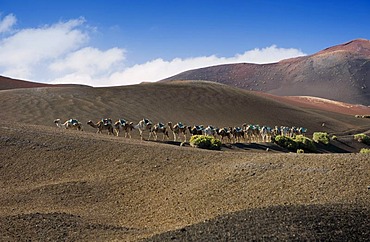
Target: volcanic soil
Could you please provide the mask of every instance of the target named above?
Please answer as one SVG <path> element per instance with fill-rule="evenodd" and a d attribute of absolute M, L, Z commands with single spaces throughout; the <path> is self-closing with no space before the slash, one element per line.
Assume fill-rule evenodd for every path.
<path fill-rule="evenodd" d="M 2 90 L 0 97 L 1 109 L 0 120 L 0 241 L 235 241 L 258 240 L 345 240 L 366 241 L 369 237 L 370 205 L 370 160 L 368 155 L 357 153 L 363 145 L 352 139 L 353 133 L 370 131 L 369 119 L 359 119 L 351 115 L 314 108 L 300 107 L 251 92 L 206 82 L 175 82 L 104 88 L 78 87 L 52 87 Z M 97 121 L 103 117 L 122 118 L 136 122 L 144 117 L 149 118 L 154 122 L 181 121 L 188 125 L 202 124 L 220 126 L 235 126 L 247 123 L 309 127 L 309 135 L 316 131 L 325 131 L 338 136 L 338 140 L 333 150 L 322 148 L 322 152 L 314 154 L 297 154 L 288 152 L 268 143 L 226 145 L 219 151 L 197 149 L 171 141 L 140 141 L 137 131 L 132 139 L 95 133 L 94 129 L 84 124 L 90 119 Z M 54 118 L 68 119 L 73 117 L 83 122 L 84 132 L 56 128 L 53 123 Z M 332 153 L 336 149 L 343 154 Z"/>

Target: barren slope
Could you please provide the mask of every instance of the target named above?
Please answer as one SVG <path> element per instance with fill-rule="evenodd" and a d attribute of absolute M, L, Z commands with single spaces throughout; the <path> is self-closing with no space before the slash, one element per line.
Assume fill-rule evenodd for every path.
<path fill-rule="evenodd" d="M 277 125 L 300 126 L 308 128 L 309 132 L 319 131 L 336 132 L 345 131 L 349 129 L 368 129 L 369 125 L 368 120 L 357 119 L 352 116 L 306 108 L 300 108 L 283 103 L 287 101 L 275 101 L 273 97 L 266 97 L 256 93 L 209 82 L 176 82 L 172 83 L 157 83 L 118 87 L 100 88 L 83 87 L 57 88 L 37 88 L 6 90 L 0 91 L 0 100 L 1 106 L 0 119 L 12 122 L 24 122 L 32 124 L 40 124 L 48 126 L 54 126 L 53 120 L 57 118 L 64 120 L 76 118 L 85 124 L 85 131 L 95 131 L 85 123 L 89 120 L 99 120 L 106 117 L 110 117 L 114 120 L 121 118 L 131 121 L 136 122 L 145 117 L 150 119 L 154 122 L 182 122 L 188 125 L 213 125 L 221 127 L 226 126 L 240 126 L 244 123 L 248 123 L 273 126 Z M 322 123 L 327 124 L 322 127 Z"/>
<path fill-rule="evenodd" d="M 71 87 L 83 86 L 85 85 L 65 84 L 54 84 L 56 85 L 50 84 L 40 83 L 27 81 L 9 78 L 8 77 L 0 76 L 0 90 L 5 90 L 23 88 L 29 88 L 48 87 L 66 87 L 70 86 Z"/>
<path fill-rule="evenodd" d="M 245 238 L 244 230 L 251 231 L 247 238 L 259 238 L 264 234 L 273 239 L 298 238 L 311 240 L 333 238 L 339 234 L 344 238 L 367 239 L 369 219 L 369 192 L 367 188 L 370 168 L 369 156 L 357 154 L 333 155 L 262 154 L 239 152 L 217 152 L 150 142 L 141 142 L 135 139 L 130 140 L 118 137 L 58 129 L 52 127 L 25 125 L 1 121 L 0 126 L 0 236 L 1 241 L 28 240 L 51 241 L 105 241 L 113 240 L 130 241 L 181 228 L 180 235 L 187 231 L 196 240 L 205 240 L 207 234 L 214 236 L 220 235 L 219 240 L 226 238 L 241 240 Z M 159 241 L 165 241 L 174 238 L 179 241 L 189 240 L 189 236 L 177 235 L 163 238 Z M 288 227 L 273 226 L 284 220 Z M 334 237 L 321 237 L 332 234 Z M 261 230 L 255 224 L 261 224 Z M 274 221 L 265 220 L 272 217 Z"/>
<path fill-rule="evenodd" d="M 158 241 L 175 240 L 179 241 L 234 240 L 245 241 L 245 238 L 282 240 L 286 239 L 317 240 L 344 238 L 351 240 L 364 240 L 368 238 L 369 216 L 369 181 L 370 161 L 367 155 L 353 154 L 297 154 L 265 151 L 268 144 L 240 144 L 225 148 L 221 151 L 210 151 L 178 146 L 179 143 L 139 141 L 136 130 L 134 139 L 97 134 L 91 127 L 84 126 L 84 132 L 54 128 L 53 119 L 58 118 L 64 119 L 76 118 L 85 123 L 88 119 L 98 120 L 104 117 L 123 118 L 136 122 L 146 116 L 156 122 L 179 121 L 191 125 L 196 124 L 224 126 L 236 126 L 245 122 L 272 125 L 303 126 L 309 128 L 310 132 L 321 130 L 342 135 L 333 144 L 339 149 L 358 152 L 360 146 L 351 143 L 353 133 L 370 130 L 369 119 L 357 119 L 353 116 L 307 107 L 297 108 L 284 100 L 274 101 L 275 97 L 208 82 L 171 82 L 107 88 L 73 87 L 33 88 L 0 91 L 0 241 L 135 241 L 143 239 Z"/>
<path fill-rule="evenodd" d="M 205 80 L 223 83 L 228 85 L 246 89 L 266 92 L 282 96 L 312 96 L 356 104 L 370 105 L 370 40 L 359 39 L 343 44 L 328 48 L 315 54 L 308 56 L 284 60 L 277 63 L 260 65 L 256 64 L 235 64 L 215 66 L 187 71 L 166 79 L 163 81 L 180 80 Z"/>

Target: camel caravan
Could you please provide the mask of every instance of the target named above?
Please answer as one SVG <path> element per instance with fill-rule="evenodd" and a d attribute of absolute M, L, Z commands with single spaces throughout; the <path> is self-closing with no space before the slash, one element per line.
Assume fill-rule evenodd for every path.
<path fill-rule="evenodd" d="M 271 142 L 273 137 L 279 135 L 290 137 L 294 137 L 297 135 L 305 135 L 308 129 L 301 127 L 276 126 L 272 128 L 268 126 L 262 126 L 243 123 L 243 125 L 236 127 L 228 127 L 218 128 L 211 125 L 206 126 L 200 125 L 187 126 L 180 122 L 173 124 L 171 121 L 166 124 L 160 122 L 154 123 L 150 120 L 146 118 L 139 121 L 135 126 L 133 122 L 129 122 L 124 119 L 120 119 L 113 123 L 112 119 L 108 118 L 104 118 L 96 122 L 90 120 L 86 123 L 93 128 L 97 129 L 97 133 L 107 132 L 108 135 L 112 135 L 119 136 L 121 132 L 125 138 L 132 138 L 131 134 L 133 130 L 139 130 L 140 140 L 144 140 L 144 133 L 148 133 L 148 140 L 158 141 L 158 135 L 162 134 L 162 141 L 166 140 L 170 140 L 169 131 L 171 131 L 173 136 L 173 141 L 187 142 L 187 132 L 190 136 L 197 135 L 201 135 L 212 136 L 220 139 L 222 143 L 240 143 L 244 142 L 249 143 L 256 142 Z M 82 123 L 75 119 L 70 119 L 61 124 L 60 118 L 53 121 L 57 127 L 61 128 L 78 130 L 83 131 Z"/>

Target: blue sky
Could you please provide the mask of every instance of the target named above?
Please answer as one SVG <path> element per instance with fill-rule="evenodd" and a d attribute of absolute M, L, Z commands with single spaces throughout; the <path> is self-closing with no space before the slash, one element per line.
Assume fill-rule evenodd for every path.
<path fill-rule="evenodd" d="M 121 85 L 139 83 L 143 81 L 155 81 L 185 70 L 212 65 L 237 62 L 268 63 L 287 58 L 314 53 L 327 47 L 346 42 L 358 38 L 370 39 L 370 1 L 334 1 L 252 0 L 196 1 L 154 0 L 150 1 L 116 0 L 62 0 L 0 0 L 0 75 L 40 82 L 63 83 L 80 83 L 98 86 Z M 12 55 L 8 58 L 1 57 Z"/>

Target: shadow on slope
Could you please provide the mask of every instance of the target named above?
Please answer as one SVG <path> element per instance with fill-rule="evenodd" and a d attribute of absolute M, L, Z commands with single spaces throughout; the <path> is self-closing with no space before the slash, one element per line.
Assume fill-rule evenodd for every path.
<path fill-rule="evenodd" d="M 204 222 L 161 234 L 155 236 L 144 241 L 293 241 L 367 241 L 370 236 L 370 209 L 365 207 L 359 207 L 340 204 L 329 204 L 331 205 L 285 206 L 275 206 L 266 208 L 250 209 L 218 217 Z"/>
<path fill-rule="evenodd" d="M 111 225 L 107 225 L 91 223 L 78 216 L 65 213 L 40 213 L 24 214 L 2 217 L 0 217 L 0 240 L 4 241 L 81 241 L 104 240 L 113 237 L 117 239 L 126 239 L 128 234 L 133 234 L 137 231 L 131 228 L 119 227 Z"/>

